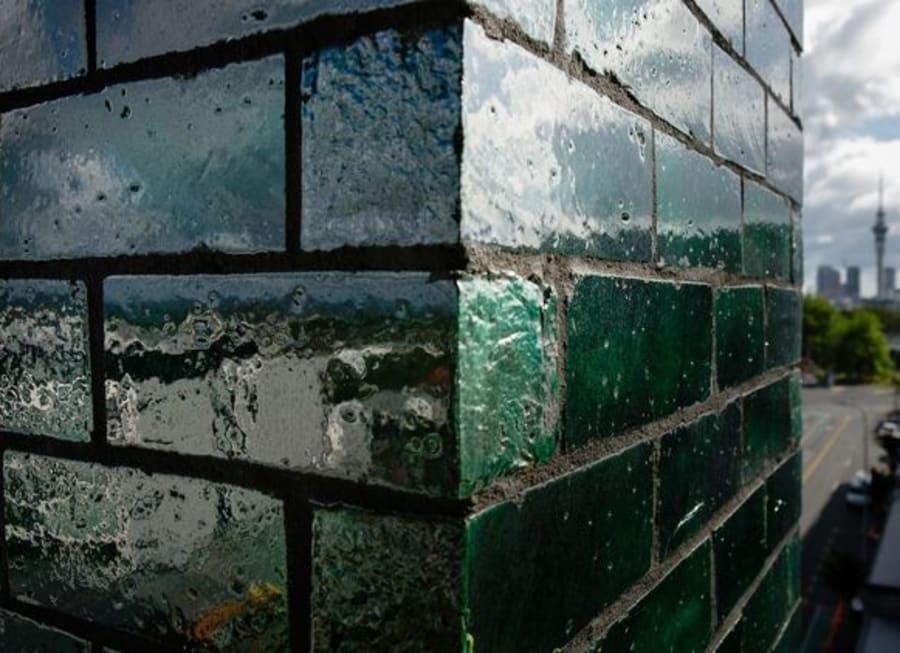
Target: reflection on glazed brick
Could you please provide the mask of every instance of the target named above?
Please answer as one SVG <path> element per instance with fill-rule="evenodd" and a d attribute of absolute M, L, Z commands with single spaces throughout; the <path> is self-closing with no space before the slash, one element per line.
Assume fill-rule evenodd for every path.
<path fill-rule="evenodd" d="M 343 476 L 432 493 L 454 492 L 456 451 L 449 418 L 455 335 L 456 292 L 452 281 L 432 281 L 423 273 L 299 273 L 232 276 L 154 277 L 113 277 L 105 283 L 107 400 L 110 442 L 119 445 L 138 445 L 183 453 L 240 459 Z"/>
<path fill-rule="evenodd" d="M 538 250 L 622 260 L 649 261 L 652 201 L 651 170 L 648 148 L 651 130 L 647 121 L 618 107 L 583 84 L 570 80 L 562 71 L 511 43 L 490 40 L 479 25 L 467 21 L 465 29 L 465 65 L 463 91 L 462 234 L 464 240 L 494 244 L 517 249 Z M 535 89 L 541 89 L 541 102 L 534 102 Z"/>
<path fill-rule="evenodd" d="M 4 455 L 6 542 L 9 560 L 9 580 L 12 596 L 85 619 L 139 633 L 165 643 L 190 648 L 205 646 L 228 651 L 287 650 L 286 554 L 281 503 L 254 491 L 192 479 L 165 475 L 150 476 L 140 471 L 12 452 Z"/>
<path fill-rule="evenodd" d="M 84 283 L 52 280 L 0 280 L 0 428 L 11 431 L 81 441 L 89 441 L 93 423 L 87 327 L 87 300 Z"/>
<path fill-rule="evenodd" d="M 761 174 L 765 173 L 765 92 L 762 86 L 727 53 L 714 45 L 713 68 L 713 103 L 714 145 L 716 153 Z"/>
<path fill-rule="evenodd" d="M 784 103 L 790 104 L 791 54 L 793 50 L 788 32 L 770 0 L 746 0 L 746 57 L 748 62 Z"/>
<path fill-rule="evenodd" d="M 766 558 L 767 552 L 765 523 L 766 515 L 766 495 L 764 487 L 760 487 L 736 509 L 714 533 L 713 537 L 717 596 L 716 604 L 719 622 L 725 618 L 750 586 L 760 570 Z"/>
<path fill-rule="evenodd" d="M 467 639 L 479 650 L 501 653 L 549 651 L 561 646 L 649 569 L 653 534 L 651 444 L 641 444 L 526 492 L 518 501 L 501 503 L 471 517 L 468 523 L 467 565 Z"/>
<path fill-rule="evenodd" d="M 613 0 L 605 2 L 590 0 L 572 0 L 566 5 L 565 17 L 568 48 L 579 56 L 594 70 L 600 73 L 610 72 L 630 90 L 640 102 L 683 131 L 706 143 L 710 140 L 711 69 L 710 52 L 712 41 L 708 32 L 680 0 Z"/>
<path fill-rule="evenodd" d="M 0 91 L 29 86 L 70 78 L 84 72 L 87 66 L 87 51 L 85 39 L 85 15 L 82 2 L 78 0 L 0 0 L 0 62 Z"/>
<path fill-rule="evenodd" d="M 369 10 L 406 4 L 412 0 L 266 0 L 217 0 L 214 4 L 189 0 L 96 0 L 98 62 L 101 67 L 111 67 L 118 64 L 174 51 L 183 51 L 221 41 L 243 37 L 254 33 L 288 28 L 323 15 L 332 14 L 353 14 Z"/>
<path fill-rule="evenodd" d="M 60 631 L 38 623 L 9 611 L 0 610 L 0 642 L 4 651 L 8 653 L 90 653 L 90 643 Z"/>
<path fill-rule="evenodd" d="M 722 413 L 704 416 L 695 422 L 677 429 L 661 438 L 659 460 L 659 487 L 657 497 L 657 512 L 660 554 L 663 558 L 696 533 L 721 506 L 732 497 L 740 485 L 741 420 L 739 403 L 732 403 Z"/>
<path fill-rule="evenodd" d="M 764 368 L 764 290 L 760 287 L 736 287 L 717 290 L 715 298 L 716 359 L 716 373 L 719 389 L 736 385 L 761 373 Z"/>
<path fill-rule="evenodd" d="M 787 377 L 760 389 L 745 397 L 743 402 L 744 455 L 743 457 L 744 481 L 749 481 L 761 472 L 766 463 L 777 458 L 793 444 L 793 435 L 791 409 L 791 378 Z"/>
<path fill-rule="evenodd" d="M 769 287 L 766 290 L 766 367 L 770 368 L 797 363 L 801 356 L 802 316 L 802 296 L 798 290 Z"/>
<path fill-rule="evenodd" d="M 458 386 L 456 399 L 457 429 L 460 439 L 461 495 L 467 495 L 500 474 L 546 460 L 553 454 L 556 445 L 558 389 L 556 323 L 556 298 L 549 289 L 516 277 L 467 278 L 459 282 Z"/>
<path fill-rule="evenodd" d="M 749 181 L 744 181 L 744 271 L 749 277 L 789 279 L 792 273 L 791 253 L 793 248 L 792 223 L 790 208 L 786 200 L 772 192 Z"/>
<path fill-rule="evenodd" d="M 317 652 L 346 651 L 458 651 L 460 640 L 462 580 L 463 525 L 459 523 L 419 520 L 339 509 L 315 510 L 313 528 L 312 606 L 313 650 Z"/>
<path fill-rule="evenodd" d="M 567 383 L 567 439 L 573 446 L 583 444 L 595 438 L 615 435 L 629 428 L 647 423 L 709 397 L 712 348 L 712 294 L 709 286 L 692 283 L 675 283 L 600 276 L 587 276 L 578 279 L 568 308 Z"/>
<path fill-rule="evenodd" d="M 768 102 L 767 175 L 773 185 L 797 202 L 803 202 L 803 134 L 798 125 L 770 98 Z"/>
<path fill-rule="evenodd" d="M 453 25 L 414 34 L 385 31 L 361 38 L 349 44 L 320 50 L 304 59 L 302 81 L 302 249 L 327 251 L 341 246 L 446 243 L 458 240 L 459 163 L 456 142 L 459 130 L 462 62 L 461 26 Z"/>
<path fill-rule="evenodd" d="M 738 176 L 726 168 L 714 165 L 711 160 L 688 149 L 675 139 L 662 133 L 655 135 L 659 264 L 682 267 L 713 267 L 735 272 L 741 271 L 741 182 Z"/>
<path fill-rule="evenodd" d="M 471 0 L 472 4 L 479 5 L 502 18 L 507 18 L 516 22 L 526 34 L 535 39 L 549 45 L 553 43 L 554 30 L 556 19 L 557 0 L 530 0 L 526 2 L 519 0 Z"/>
<path fill-rule="evenodd" d="M 802 287 L 804 279 L 804 258 L 802 228 L 802 219 L 799 210 L 792 213 L 793 232 L 792 249 L 792 263 L 791 282 L 795 285 Z"/>
<path fill-rule="evenodd" d="M 804 0 L 774 0 L 781 10 L 794 36 L 798 43 L 802 44 L 804 40 L 803 35 L 803 8 Z"/>
<path fill-rule="evenodd" d="M 710 583 L 710 545 L 707 539 L 649 592 L 628 613 L 624 618 L 614 624 L 595 650 L 599 653 L 617 653 L 625 651 L 669 651 L 682 653 L 700 653 L 704 651 L 712 630 Z"/>
<path fill-rule="evenodd" d="M 736 51 L 742 54 L 744 50 L 744 5 L 743 0 L 695 0 L 697 4 L 703 11 L 713 24 L 725 37 Z"/>
<path fill-rule="evenodd" d="M 4 114 L 0 129 L 0 215 L 0 257 L 8 259 L 47 259 L 185 252 L 204 248 L 239 254 L 283 249 L 285 204 L 283 113 L 284 109 L 283 60 L 279 57 L 232 65 L 191 78 L 150 80 L 109 87 L 98 94 L 72 96 Z"/>
<path fill-rule="evenodd" d="M 767 534 L 768 550 L 772 551 L 796 525 L 800 517 L 802 500 L 801 492 L 802 462 L 801 454 L 797 453 L 770 476 L 766 482 L 767 504 Z"/>

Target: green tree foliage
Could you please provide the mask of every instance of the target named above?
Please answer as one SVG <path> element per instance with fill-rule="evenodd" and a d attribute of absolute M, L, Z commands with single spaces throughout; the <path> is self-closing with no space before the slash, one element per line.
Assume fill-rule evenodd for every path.
<path fill-rule="evenodd" d="M 810 359 L 820 366 L 827 368 L 833 368 L 833 355 L 837 332 L 840 327 L 844 316 L 827 300 L 817 297 L 804 297 L 803 304 L 803 355 L 805 359 Z"/>

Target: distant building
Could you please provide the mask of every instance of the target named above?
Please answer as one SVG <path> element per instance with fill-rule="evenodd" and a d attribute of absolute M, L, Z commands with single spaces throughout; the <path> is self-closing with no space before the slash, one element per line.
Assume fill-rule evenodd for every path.
<path fill-rule="evenodd" d="M 854 301 L 858 301 L 860 297 L 860 268 L 857 266 L 849 266 L 846 271 L 846 280 L 845 293 L 847 297 Z"/>
<path fill-rule="evenodd" d="M 842 292 L 840 272 L 831 266 L 823 265 L 818 268 L 817 273 L 817 295 L 831 299 L 836 299 L 840 297 Z"/>
<path fill-rule="evenodd" d="M 894 298 L 896 287 L 896 269 L 892 267 L 884 267 L 884 296 L 890 299 Z"/>

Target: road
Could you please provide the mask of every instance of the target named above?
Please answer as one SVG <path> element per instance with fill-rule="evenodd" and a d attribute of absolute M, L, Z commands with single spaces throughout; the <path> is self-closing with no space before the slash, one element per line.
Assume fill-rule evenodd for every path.
<path fill-rule="evenodd" d="M 861 510 L 848 508 L 844 499 L 848 483 L 856 471 L 867 467 L 863 460 L 864 438 L 868 440 L 868 467 L 877 462 L 881 450 L 874 442 L 872 432 L 879 419 L 894 406 L 893 390 L 868 386 L 840 387 L 832 388 L 806 388 L 803 393 L 803 411 L 804 427 L 802 440 L 803 460 L 801 535 L 803 542 L 802 564 L 803 616 L 807 628 L 803 651 L 820 651 L 822 641 L 827 635 L 833 610 L 839 598 L 825 584 L 820 577 L 823 561 L 830 549 L 866 558 L 869 545 L 863 536 L 865 515 Z M 854 627 L 842 629 L 842 634 L 834 643 L 836 652 L 853 651 L 855 636 Z"/>

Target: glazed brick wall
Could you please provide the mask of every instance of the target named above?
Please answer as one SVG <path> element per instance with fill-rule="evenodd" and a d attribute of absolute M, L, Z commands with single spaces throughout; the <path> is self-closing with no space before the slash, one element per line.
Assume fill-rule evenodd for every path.
<path fill-rule="evenodd" d="M 0 0 L 0 142 L 0 528 L 0 641 L 4 650 L 139 651 L 740 651 L 795 651 L 799 626 L 800 378 L 802 134 L 798 112 L 802 0 L 399 0 L 164 2 L 152 0 Z"/>

